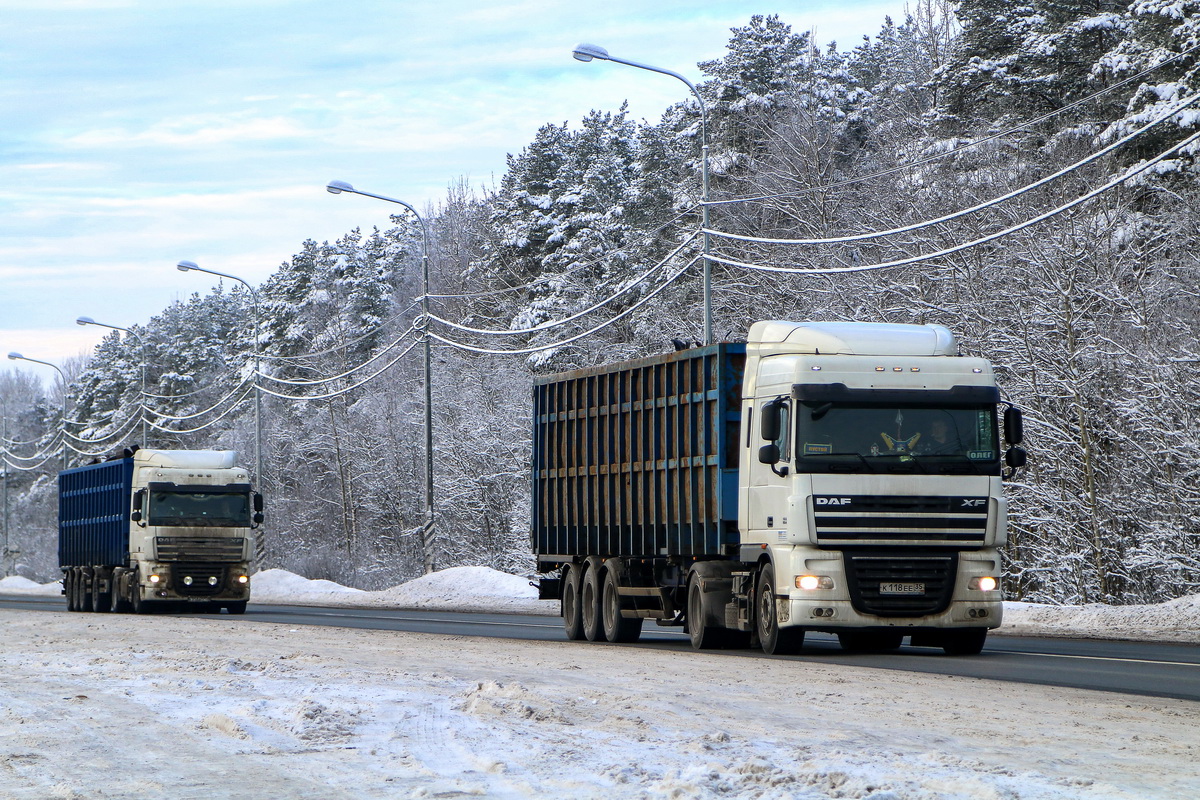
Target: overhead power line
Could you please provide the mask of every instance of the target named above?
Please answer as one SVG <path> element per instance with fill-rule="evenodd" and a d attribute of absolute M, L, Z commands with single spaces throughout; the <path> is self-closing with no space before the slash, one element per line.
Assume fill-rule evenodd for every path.
<path fill-rule="evenodd" d="M 716 254 L 709 254 L 710 258 L 725 265 L 760 271 L 796 274 L 826 274 L 869 271 L 912 264 L 936 259 L 991 242 L 1025 229 L 1058 215 L 1124 183 L 1175 153 L 1200 139 L 1200 130 L 1164 151 L 1152 159 L 1130 169 L 1123 175 L 1110 181 L 1098 188 L 1052 210 L 984 237 L 931 253 L 876 264 L 814 269 L 802 269 L 751 264 L 723 257 Z"/>

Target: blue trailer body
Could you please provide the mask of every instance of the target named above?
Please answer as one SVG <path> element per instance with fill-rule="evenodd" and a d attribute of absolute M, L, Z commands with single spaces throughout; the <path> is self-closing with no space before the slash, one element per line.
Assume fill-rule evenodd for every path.
<path fill-rule="evenodd" d="M 113 566 L 126 564 L 128 559 L 131 497 L 134 458 L 123 458 L 59 472 L 59 567 L 104 565 Z"/>
<path fill-rule="evenodd" d="M 738 544 L 737 507 L 740 407 L 745 344 L 723 343 L 611 365 L 582 369 L 536 379 L 533 391 L 532 544 L 541 564 L 564 563 L 583 555 L 660 558 L 675 556 L 720 557 L 735 552 Z"/>

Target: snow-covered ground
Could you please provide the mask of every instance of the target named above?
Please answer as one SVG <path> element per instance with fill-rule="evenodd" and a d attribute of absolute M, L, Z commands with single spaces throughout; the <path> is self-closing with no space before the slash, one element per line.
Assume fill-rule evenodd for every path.
<path fill-rule="evenodd" d="M 590 798 L 858 798 L 862 800 L 1038 800 L 1200 797 L 1200 703 L 853 667 L 575 643 L 549 643 L 330 628 L 292 628 L 237 619 L 0 612 L 0 799 L 150 798 L 183 794 L 213 798 L 579 797 Z M 462 609 L 449 598 L 468 596 L 473 609 L 554 613 L 524 580 L 476 567 L 445 571 L 384 592 L 366 593 L 273 570 L 254 576 L 255 601 Z M 1162 630 L 1161 638 L 1200 637 L 1196 598 L 1104 620 L 1096 609 L 1056 610 L 1017 605 L 1007 612 L 1015 631 Z M 3 594 L 56 594 L 58 589 L 9 577 L 0 583 Z"/>

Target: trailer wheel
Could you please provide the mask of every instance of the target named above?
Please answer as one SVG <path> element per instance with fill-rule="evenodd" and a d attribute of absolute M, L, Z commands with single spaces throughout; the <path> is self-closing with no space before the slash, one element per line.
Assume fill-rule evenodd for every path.
<path fill-rule="evenodd" d="M 598 558 L 590 557 L 585 564 L 586 569 L 582 582 L 581 595 L 581 615 L 584 635 L 587 640 L 592 642 L 604 640 L 604 634 L 602 620 L 601 598 L 602 592 L 601 580 L 602 564 Z"/>
<path fill-rule="evenodd" d="M 113 583 L 110 576 L 109 583 L 109 591 L 105 592 L 100 590 L 103 575 L 97 570 L 93 570 L 93 611 L 101 613 L 107 613 L 112 610 L 113 596 Z"/>
<path fill-rule="evenodd" d="M 64 591 L 67 602 L 67 609 L 70 613 L 76 611 L 76 606 L 74 590 L 74 570 L 70 568 L 64 571 L 63 578 Z"/>
<path fill-rule="evenodd" d="M 775 583 L 772 564 L 764 564 L 760 573 L 757 588 L 757 623 L 760 642 L 765 653 L 775 655 L 793 654 L 799 651 L 803 644 L 805 631 L 801 628 L 793 627 L 781 628 L 778 623 L 775 592 Z"/>
<path fill-rule="evenodd" d="M 562 584 L 561 608 L 565 632 L 568 640 L 577 641 L 585 639 L 582 620 L 581 583 L 581 566 L 573 563 L 567 565 Z"/>
<path fill-rule="evenodd" d="M 96 583 L 93 571 L 86 567 L 81 569 L 81 606 L 83 611 L 88 612 L 93 612 L 98 610 L 95 602 L 95 591 Z"/>
<path fill-rule="evenodd" d="M 947 655 L 976 655 L 981 652 L 986 640 L 988 629 L 984 628 L 970 628 L 947 632 L 942 646 L 944 651 Z"/>
<path fill-rule="evenodd" d="M 642 631 L 642 620 L 638 618 L 624 618 L 621 613 L 621 606 L 616 564 L 611 563 L 603 570 L 604 574 L 601 600 L 602 606 L 602 620 L 605 638 L 612 643 L 637 642 Z"/>

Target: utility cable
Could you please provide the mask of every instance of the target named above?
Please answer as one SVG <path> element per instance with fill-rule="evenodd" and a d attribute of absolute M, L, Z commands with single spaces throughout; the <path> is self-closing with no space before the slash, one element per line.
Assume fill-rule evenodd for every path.
<path fill-rule="evenodd" d="M 719 238 L 765 244 L 815 245 L 838 244 L 862 241 L 915 231 L 954 220 L 1003 203 L 1054 181 L 1105 156 L 1174 116 L 1188 106 L 1200 100 L 1200 92 L 1187 98 L 1156 119 L 1096 152 L 1075 163 L 1025 186 L 965 209 L 934 219 L 924 221 L 900 228 L 839 237 L 812 239 L 788 239 L 756 237 L 707 229 L 703 231 Z"/>
<path fill-rule="evenodd" d="M 991 242 L 1020 231 L 1060 214 L 1120 185 L 1165 159 L 1172 154 L 1200 139 L 1200 130 L 1168 149 L 1151 160 L 1132 168 L 1120 177 L 1112 180 L 1100 187 L 1053 210 L 984 237 L 935 252 L 883 263 L 818 269 L 798 269 L 745 263 L 710 253 L 708 259 L 730 266 L 760 271 L 795 274 L 825 274 L 867 271 L 900 266 L 936 259 Z"/>
<path fill-rule="evenodd" d="M 362 386 L 377 377 L 396 363 L 414 348 L 422 339 L 417 339 L 408 345 L 398 356 L 371 375 L 359 382 L 339 391 L 319 395 L 303 396 L 297 396 L 280 393 L 259 385 L 261 391 L 275 397 L 289 400 L 302 401 L 328 399 L 346 394 Z"/>
<path fill-rule="evenodd" d="M 478 329 L 452 322 L 433 314 L 429 315 L 430 319 L 457 330 L 484 335 L 517 335 L 542 332 L 567 324 L 613 302 L 658 271 L 663 267 L 698 236 L 701 232 L 695 231 L 674 250 L 652 267 L 642 273 L 631 281 L 627 281 L 617 292 L 585 309 L 565 318 L 544 323 L 532 328 L 503 330 L 495 329 Z"/>
<path fill-rule="evenodd" d="M 156 411 L 156 410 L 143 407 L 143 409 L 159 419 L 178 421 L 193 419 L 209 413 L 215 410 L 240 391 L 250 381 L 245 379 L 230 392 L 207 408 L 203 410 L 190 414 L 184 415 L 172 415 Z"/>
<path fill-rule="evenodd" d="M 147 424 L 151 427 L 159 431 L 176 434 L 194 433 L 205 429 L 212 426 L 226 417 L 244 401 L 250 394 L 253 384 L 247 384 L 244 392 L 240 398 L 219 415 L 211 420 L 195 428 L 187 429 L 174 429 L 160 425 L 152 420 L 147 420 Z"/>
<path fill-rule="evenodd" d="M 277 378 L 258 371 L 255 375 L 273 382 L 288 385 L 302 386 L 323 385 L 346 377 L 364 368 L 388 353 L 402 342 L 412 333 L 419 330 L 418 319 L 403 333 L 392 342 L 372 356 L 366 361 L 338 375 L 314 380 L 297 380 Z"/>
<path fill-rule="evenodd" d="M 617 315 L 582 333 L 554 343 L 526 348 L 506 350 L 480 348 L 462 343 L 431 333 L 431 338 L 460 350 L 485 354 L 504 355 L 514 355 L 527 354 L 557 348 L 594 334 L 627 316 L 652 299 L 663 290 L 672 284 L 693 265 L 701 260 L 702 256 L 696 256 L 666 281 L 629 308 Z"/>

